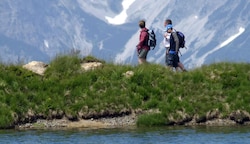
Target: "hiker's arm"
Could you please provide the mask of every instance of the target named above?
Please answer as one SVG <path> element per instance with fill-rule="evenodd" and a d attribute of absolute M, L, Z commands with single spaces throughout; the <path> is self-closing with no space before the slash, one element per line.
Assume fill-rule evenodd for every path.
<path fill-rule="evenodd" d="M 143 47 L 143 46 L 145 42 L 147 34 L 148 33 L 143 31 L 140 35 L 139 45 L 138 43 L 137 48 L 140 49 Z"/>
<path fill-rule="evenodd" d="M 176 45 L 175 46 L 175 50 L 177 54 L 179 50 L 179 39 L 176 32 L 175 32 L 173 33 L 172 33 L 174 40 Z"/>

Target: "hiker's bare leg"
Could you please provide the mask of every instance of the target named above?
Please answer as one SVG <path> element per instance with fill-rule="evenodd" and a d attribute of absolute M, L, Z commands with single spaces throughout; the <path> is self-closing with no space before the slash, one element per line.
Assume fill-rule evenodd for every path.
<path fill-rule="evenodd" d="M 184 66 L 181 62 L 178 62 L 178 66 L 182 71 L 186 71 L 185 67 Z"/>
<path fill-rule="evenodd" d="M 141 49 L 143 50 L 138 51 L 138 60 L 139 64 L 146 64 L 147 63 L 146 59 L 148 52 L 149 51 L 145 49 Z"/>
<path fill-rule="evenodd" d="M 143 58 L 139 58 L 138 60 L 139 64 L 142 64 L 147 63 L 146 59 Z"/>
<path fill-rule="evenodd" d="M 142 64 L 143 62 L 141 58 L 139 58 L 138 61 L 139 64 Z"/>

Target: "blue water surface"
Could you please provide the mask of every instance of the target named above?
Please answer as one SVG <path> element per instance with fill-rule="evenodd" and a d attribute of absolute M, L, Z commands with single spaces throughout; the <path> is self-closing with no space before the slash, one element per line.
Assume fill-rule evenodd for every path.
<path fill-rule="evenodd" d="M 0 130 L 0 143 L 9 144 L 74 144 L 250 144 L 250 127 L 248 126 L 217 127 L 207 127 L 203 126 L 197 127 L 186 127 L 165 127 L 143 128 L 127 128 L 105 129 L 85 129 L 63 130 L 24 130 L 20 131 L 16 130 Z"/>

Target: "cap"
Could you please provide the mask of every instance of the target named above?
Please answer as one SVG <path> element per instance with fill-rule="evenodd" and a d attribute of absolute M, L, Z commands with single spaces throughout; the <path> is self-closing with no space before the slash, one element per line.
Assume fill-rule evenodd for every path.
<path fill-rule="evenodd" d="M 170 29 L 173 27 L 172 24 L 168 24 L 166 27 L 166 32 L 169 28 Z"/>

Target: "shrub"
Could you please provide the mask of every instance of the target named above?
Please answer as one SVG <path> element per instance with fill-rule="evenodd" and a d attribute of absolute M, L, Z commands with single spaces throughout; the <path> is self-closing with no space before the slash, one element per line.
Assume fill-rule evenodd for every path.
<path fill-rule="evenodd" d="M 148 126 L 146 127 L 158 126 L 165 125 L 166 123 L 166 119 L 163 115 L 159 113 L 154 113 L 156 114 L 146 114 L 139 116 L 137 123 L 137 126 Z"/>

